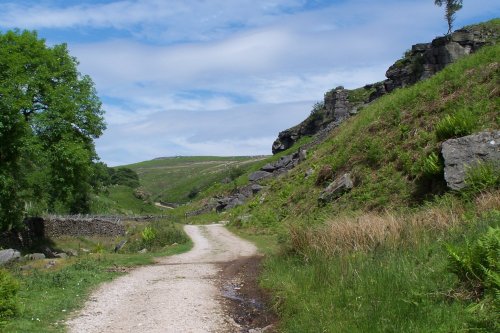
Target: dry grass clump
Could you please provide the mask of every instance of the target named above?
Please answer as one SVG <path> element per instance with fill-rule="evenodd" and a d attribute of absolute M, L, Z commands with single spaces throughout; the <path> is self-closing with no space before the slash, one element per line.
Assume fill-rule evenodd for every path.
<path fill-rule="evenodd" d="M 376 213 L 364 213 L 358 216 L 341 216 L 330 220 L 320 226 L 290 226 L 289 230 L 292 248 L 296 251 L 303 254 L 312 253 L 330 256 L 338 254 L 356 251 L 371 251 L 380 246 L 389 247 L 397 247 L 403 245 L 417 244 L 425 234 L 435 235 L 446 231 L 464 222 L 463 216 L 465 209 L 462 203 L 457 200 L 451 200 L 445 204 L 438 206 L 430 206 L 416 212 L 409 212 L 408 214 L 388 212 Z M 482 212 L 493 209 L 500 209 L 500 191 L 480 194 L 475 201 L 477 211 Z"/>
<path fill-rule="evenodd" d="M 479 194 L 475 201 L 476 206 L 479 211 L 485 211 L 495 209 L 500 209 L 500 190 L 496 190 L 498 191 L 491 192 L 487 192 Z"/>

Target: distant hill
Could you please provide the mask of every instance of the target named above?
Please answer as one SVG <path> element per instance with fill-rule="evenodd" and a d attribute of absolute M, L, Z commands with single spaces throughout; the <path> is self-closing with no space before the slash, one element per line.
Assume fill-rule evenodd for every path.
<path fill-rule="evenodd" d="M 230 182 L 241 174 L 248 170 L 255 164 L 264 160 L 266 156 L 219 157 L 209 156 L 194 156 L 192 157 L 161 157 L 148 161 L 123 166 L 131 169 L 137 172 L 139 176 L 141 187 L 150 194 L 151 200 L 158 202 L 180 204 L 185 203 L 195 198 L 199 192 L 217 183 L 224 182 Z"/>

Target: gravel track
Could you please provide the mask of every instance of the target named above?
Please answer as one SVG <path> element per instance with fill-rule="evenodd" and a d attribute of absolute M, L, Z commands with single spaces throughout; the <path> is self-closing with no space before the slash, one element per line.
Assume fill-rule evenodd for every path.
<path fill-rule="evenodd" d="M 185 230 L 194 242 L 194 248 L 186 253 L 160 259 L 155 265 L 138 268 L 127 274 L 101 286 L 93 293 L 81 311 L 75 314 L 67 323 L 69 332 L 75 333 L 110 332 L 169 332 L 176 333 L 187 332 L 191 333 L 214 332 L 220 333 L 238 331 L 237 325 L 223 310 L 220 292 L 218 288 L 220 264 L 257 254 L 257 248 L 252 244 L 239 238 L 220 225 L 197 226 L 187 225 Z"/>

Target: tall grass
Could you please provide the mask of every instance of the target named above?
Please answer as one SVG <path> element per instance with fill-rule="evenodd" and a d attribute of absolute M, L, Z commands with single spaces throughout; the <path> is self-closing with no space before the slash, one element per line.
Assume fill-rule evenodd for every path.
<path fill-rule="evenodd" d="M 474 203 L 448 199 L 407 215 L 391 212 L 376 214 L 362 214 L 356 217 L 344 217 L 331 220 L 323 226 L 313 227 L 292 228 L 291 235 L 294 252 L 272 257 L 266 261 L 261 283 L 266 288 L 273 291 L 276 310 L 283 318 L 281 330 L 286 332 L 494 332 L 500 327 L 493 302 L 484 303 L 479 307 L 474 299 L 462 296 L 458 277 L 450 267 L 449 254 L 444 244 L 463 245 L 466 239 L 474 239 L 489 227 L 500 227 L 500 192 L 483 193 Z"/>
<path fill-rule="evenodd" d="M 427 207 L 416 212 L 401 213 L 388 211 L 380 213 L 375 212 L 363 213 L 357 216 L 341 216 L 329 219 L 325 223 L 318 226 L 290 225 L 289 230 L 291 247 L 294 251 L 304 254 L 310 254 L 330 256 L 356 251 L 362 251 L 366 252 L 375 250 L 380 247 L 395 248 L 402 246 L 411 246 L 417 244 L 426 233 L 440 234 L 464 222 L 463 217 L 464 207 L 452 199 L 446 205 L 438 207 Z M 492 199 L 488 196 L 488 200 L 500 200 Z"/>

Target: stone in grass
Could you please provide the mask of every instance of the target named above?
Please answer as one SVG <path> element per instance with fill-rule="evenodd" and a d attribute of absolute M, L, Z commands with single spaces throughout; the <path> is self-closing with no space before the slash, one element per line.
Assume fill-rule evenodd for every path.
<path fill-rule="evenodd" d="M 25 256 L 28 260 L 39 260 L 44 259 L 46 258 L 45 254 L 41 253 L 33 253 Z"/>
<path fill-rule="evenodd" d="M 123 247 L 127 242 L 127 240 L 126 239 L 121 241 L 114 247 L 114 251 L 115 253 L 122 249 Z"/>
<path fill-rule="evenodd" d="M 344 193 L 352 189 L 354 185 L 350 174 L 347 173 L 337 178 L 331 183 L 328 186 L 321 194 L 318 200 L 322 205 L 333 200 L 339 197 Z"/>
<path fill-rule="evenodd" d="M 138 251 L 138 253 L 144 254 L 148 252 L 149 251 L 145 248 L 141 249 L 143 250 Z"/>
<path fill-rule="evenodd" d="M 12 249 L 8 249 L 4 250 L 0 250 L 0 265 L 8 264 L 8 263 L 16 261 L 21 257 L 21 255 L 19 251 Z"/>
<path fill-rule="evenodd" d="M 447 183 L 448 187 L 454 190 L 460 190 L 466 186 L 465 179 L 467 175 L 467 169 L 475 166 L 481 163 L 493 163 L 500 167 L 500 131 L 484 132 L 455 139 L 451 139 L 442 143 L 442 154 L 444 161 L 444 177 Z"/>
<path fill-rule="evenodd" d="M 265 171 L 257 171 L 249 175 L 249 180 L 252 182 L 254 182 L 271 177 L 272 175 L 272 173 Z"/>
<path fill-rule="evenodd" d="M 75 257 L 78 256 L 78 251 L 77 251 L 73 249 L 65 249 L 64 252 L 69 256 Z"/>

